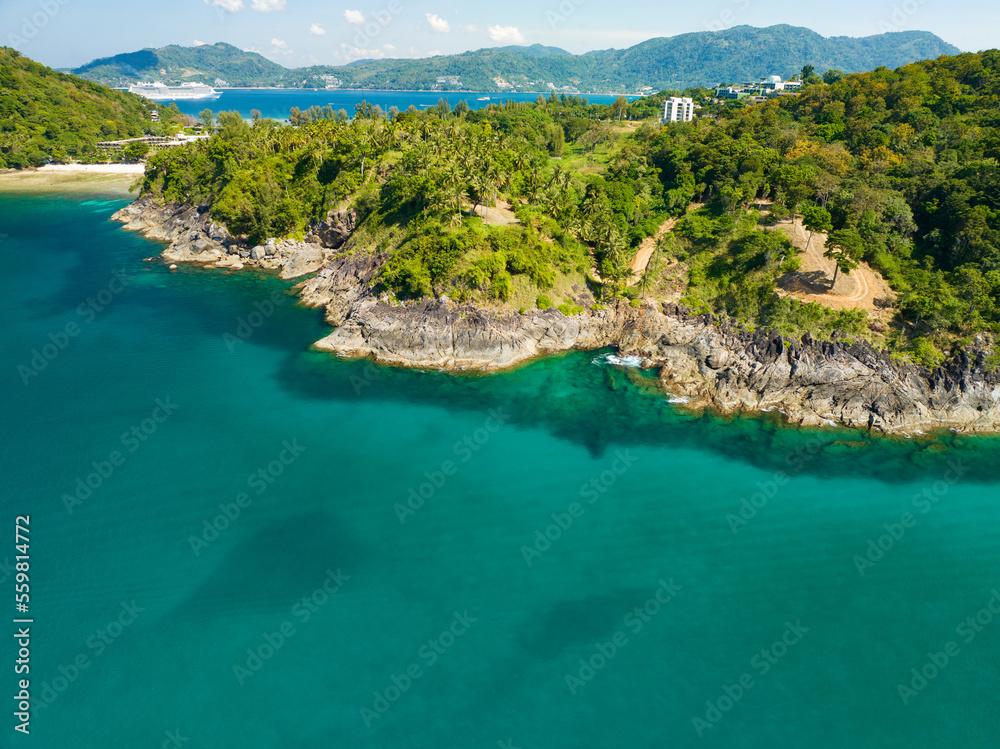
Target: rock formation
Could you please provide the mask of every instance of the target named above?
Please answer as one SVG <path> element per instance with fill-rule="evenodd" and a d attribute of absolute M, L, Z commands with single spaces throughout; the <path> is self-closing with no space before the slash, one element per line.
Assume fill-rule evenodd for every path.
<path fill-rule="evenodd" d="M 507 368 L 535 357 L 574 348 L 589 349 L 616 345 L 622 354 L 641 356 L 646 367 L 658 367 L 665 389 L 688 400 L 688 407 L 733 412 L 779 409 L 791 423 L 806 425 L 837 424 L 892 433 L 916 433 L 949 428 L 963 433 L 1000 431 L 1000 373 L 987 371 L 985 346 L 959 354 L 934 371 L 895 362 L 865 342 L 789 340 L 774 332 L 752 332 L 710 315 L 693 315 L 678 305 L 648 303 L 638 309 L 626 304 L 567 317 L 555 309 L 523 313 L 455 304 L 446 298 L 400 305 L 376 294 L 376 276 L 389 256 L 346 250 L 358 219 L 350 209 L 333 212 L 301 242 L 285 240 L 251 248 L 212 221 L 206 210 L 183 205 L 160 205 L 143 198 L 115 215 L 128 228 L 170 243 L 162 255 L 170 262 L 192 262 L 217 267 L 249 266 L 280 270 L 282 279 L 317 273 L 297 287 L 304 304 L 324 309 L 334 330 L 314 346 L 345 357 L 369 357 L 382 364 L 423 368 L 489 370 Z"/>

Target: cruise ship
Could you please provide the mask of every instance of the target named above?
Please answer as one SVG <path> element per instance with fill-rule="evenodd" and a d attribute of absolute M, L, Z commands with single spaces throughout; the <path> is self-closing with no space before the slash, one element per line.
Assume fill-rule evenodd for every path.
<path fill-rule="evenodd" d="M 205 84 L 190 82 L 184 83 L 180 86 L 168 86 L 160 82 L 149 83 L 144 81 L 130 87 L 128 91 L 156 101 L 193 100 L 205 100 L 218 99 L 223 93 Z"/>

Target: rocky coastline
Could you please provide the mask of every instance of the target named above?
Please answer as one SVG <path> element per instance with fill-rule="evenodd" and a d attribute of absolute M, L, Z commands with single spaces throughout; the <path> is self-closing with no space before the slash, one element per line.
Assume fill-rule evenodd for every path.
<path fill-rule="evenodd" d="M 169 243 L 163 254 L 165 261 L 233 269 L 254 267 L 277 271 L 284 280 L 310 276 L 296 287 L 304 305 L 324 309 L 333 331 L 314 345 L 318 349 L 346 357 L 367 357 L 386 365 L 454 370 L 498 370 L 558 351 L 615 346 L 621 354 L 641 357 L 644 367 L 657 368 L 665 390 L 686 402 L 686 407 L 736 414 L 780 410 L 791 424 L 806 426 L 839 425 L 889 434 L 913 435 L 949 429 L 963 434 L 1000 432 L 1000 372 L 987 370 L 988 349 L 984 342 L 933 370 L 897 363 L 865 342 L 816 341 L 806 334 L 801 341 L 784 338 L 776 332 L 752 332 L 712 315 L 694 315 L 679 305 L 649 302 L 638 308 L 623 304 L 568 317 L 553 309 L 523 313 L 456 304 L 445 298 L 401 305 L 377 296 L 371 285 L 388 256 L 348 249 L 357 218 L 349 209 L 333 211 L 301 241 L 282 240 L 251 247 L 212 220 L 207 209 L 182 205 L 161 205 L 143 197 L 114 215 L 126 228 Z"/>

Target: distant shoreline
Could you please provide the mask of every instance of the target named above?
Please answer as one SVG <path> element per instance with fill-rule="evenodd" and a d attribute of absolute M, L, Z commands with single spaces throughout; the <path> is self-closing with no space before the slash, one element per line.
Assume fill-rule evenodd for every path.
<path fill-rule="evenodd" d="M 0 171 L 0 193 L 63 193 L 112 194 L 122 197 L 131 197 L 130 188 L 144 173 L 145 167 L 141 164 L 130 165 L 120 164 L 74 164 L 70 165 L 49 165 L 39 168 Z"/>
<path fill-rule="evenodd" d="M 539 94 L 548 95 L 553 94 L 571 96 L 624 96 L 629 99 L 647 98 L 639 94 L 584 92 L 577 94 L 566 94 L 562 92 L 554 92 L 550 90 L 540 91 L 497 92 L 483 91 L 444 91 L 405 89 L 358 89 L 338 88 L 334 89 L 316 88 L 262 87 L 224 87 L 215 89 L 219 91 L 284 91 L 293 92 L 297 91 L 363 93 L 369 92 L 388 93 L 419 93 L 447 95 L 447 94 L 468 96 L 475 95 L 503 96 L 513 94 Z M 128 91 L 127 88 L 116 87 L 115 90 Z M 186 101 L 183 99 L 166 101 L 168 104 L 175 101 Z"/>

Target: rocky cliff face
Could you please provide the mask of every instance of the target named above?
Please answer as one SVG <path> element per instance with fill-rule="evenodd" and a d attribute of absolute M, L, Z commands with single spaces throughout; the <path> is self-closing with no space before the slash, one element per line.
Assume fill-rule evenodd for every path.
<path fill-rule="evenodd" d="M 214 222 L 206 208 L 176 204 L 158 204 L 148 198 L 142 198 L 114 214 L 114 219 L 123 223 L 126 229 L 141 232 L 150 238 L 168 242 L 169 246 L 162 254 L 165 259 L 175 263 L 183 262 L 196 263 L 212 267 L 236 269 L 255 267 L 279 271 L 282 279 L 293 279 L 319 270 L 330 256 L 329 248 L 325 247 L 320 236 L 311 233 L 304 242 L 283 240 L 252 247 L 230 234 L 226 228 Z M 330 234 L 336 231 L 337 223 L 320 225 Z M 352 222 L 348 234 L 354 229 Z"/>
<path fill-rule="evenodd" d="M 1000 374 L 985 371 L 986 350 L 960 355 L 934 371 L 899 365 L 866 343 L 785 339 L 776 333 L 752 333 L 709 315 L 695 316 L 674 305 L 619 306 L 568 317 L 553 309 L 522 314 L 453 304 L 445 298 L 401 306 L 376 296 L 371 285 L 388 256 L 344 251 L 357 220 L 351 211 L 332 212 L 303 242 L 285 241 L 251 249 L 213 222 L 206 212 L 187 206 L 159 206 L 142 199 L 115 215 L 128 228 L 171 243 L 163 253 L 166 260 L 235 268 L 249 266 L 278 269 L 285 279 L 319 271 L 297 287 L 304 304 L 325 309 L 328 322 L 336 328 L 314 346 L 346 357 L 369 357 L 382 364 L 424 368 L 493 370 L 509 367 L 535 357 L 574 348 L 591 349 L 616 345 L 623 354 L 641 356 L 645 367 L 658 367 L 665 389 L 688 400 L 688 406 L 727 412 L 781 410 L 792 423 L 804 425 L 838 424 L 892 433 L 916 433 L 944 429 L 966 432 L 1000 431 Z"/>

